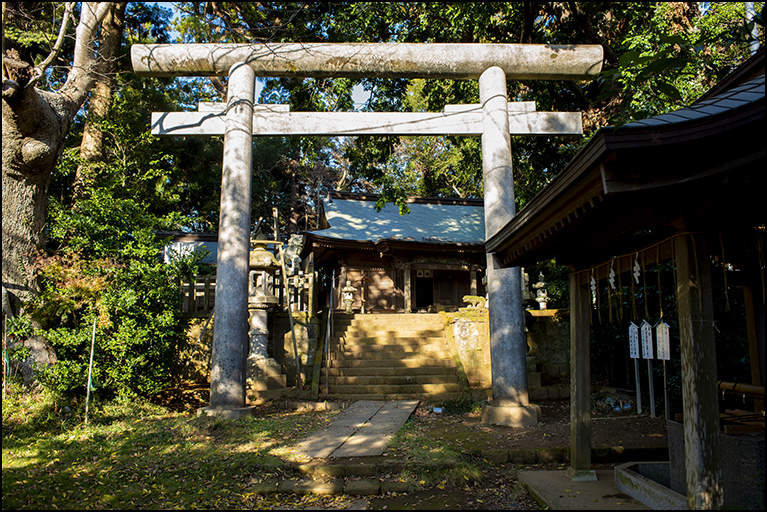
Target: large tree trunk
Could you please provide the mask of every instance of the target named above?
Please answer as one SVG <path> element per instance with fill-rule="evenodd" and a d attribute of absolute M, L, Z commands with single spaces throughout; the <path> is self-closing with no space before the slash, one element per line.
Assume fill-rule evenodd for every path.
<path fill-rule="evenodd" d="M 111 98 L 115 85 L 114 75 L 117 70 L 117 60 L 119 56 L 124 24 L 124 16 L 126 3 L 119 3 L 114 6 L 107 15 L 102 24 L 99 57 L 102 58 L 101 71 L 96 77 L 95 85 L 91 93 L 88 114 L 88 119 L 84 128 L 80 149 L 80 155 L 81 161 L 77 168 L 74 185 L 74 201 L 87 197 L 87 192 L 92 184 L 97 168 L 97 164 L 104 160 L 104 134 L 101 121 L 107 118 L 111 105 Z"/>
<path fill-rule="evenodd" d="M 35 252 L 45 246 L 48 190 L 53 170 L 62 152 L 66 136 L 74 117 L 84 102 L 97 74 L 96 57 L 94 50 L 94 41 L 98 28 L 107 12 L 112 8 L 112 2 L 98 3 L 83 3 L 80 23 L 77 28 L 73 66 L 62 89 L 55 94 L 36 89 L 30 82 L 34 83 L 34 74 L 31 65 L 14 61 L 11 55 L 3 56 L 9 75 L 3 79 L 2 104 L 3 129 L 2 133 L 3 165 L 2 188 L 2 287 L 7 290 L 14 313 L 18 313 L 18 301 L 32 299 L 38 291 L 33 268 Z"/>
<path fill-rule="evenodd" d="M 48 191 L 52 171 L 61 152 L 63 143 L 71 120 L 62 118 L 51 105 L 51 95 L 30 87 L 20 91 L 13 101 L 3 101 L 2 111 L 3 121 L 3 136 L 2 217 L 3 285 L 11 295 L 11 304 L 15 312 L 18 300 L 29 300 L 37 291 L 32 265 L 35 251 L 43 247 L 46 239 L 45 227 L 47 215 Z"/>

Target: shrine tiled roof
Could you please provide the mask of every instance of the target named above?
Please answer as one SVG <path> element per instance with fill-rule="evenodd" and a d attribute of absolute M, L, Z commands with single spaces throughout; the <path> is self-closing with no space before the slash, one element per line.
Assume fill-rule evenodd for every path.
<path fill-rule="evenodd" d="M 756 78 L 721 94 L 699 101 L 685 108 L 650 118 L 625 124 L 623 128 L 652 128 L 694 120 L 714 115 L 743 106 L 756 101 L 765 99 L 765 78 L 763 74 Z"/>
<path fill-rule="evenodd" d="M 367 241 L 375 243 L 386 240 L 407 241 L 425 243 L 480 245 L 484 243 L 484 209 L 481 201 L 460 201 L 420 199 L 408 201 L 409 214 L 401 215 L 397 206 L 389 203 L 380 211 L 376 211 L 375 196 L 362 196 L 336 193 L 333 197 L 323 200 L 324 220 L 330 228 L 311 232 L 312 234 L 323 237 L 351 241 Z"/>

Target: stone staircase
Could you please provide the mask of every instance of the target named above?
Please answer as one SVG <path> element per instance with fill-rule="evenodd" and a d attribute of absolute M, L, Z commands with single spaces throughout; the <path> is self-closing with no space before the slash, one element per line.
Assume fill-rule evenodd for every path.
<path fill-rule="evenodd" d="M 329 341 L 328 380 L 329 398 L 363 400 L 394 400 L 414 398 L 434 400 L 461 399 L 462 391 L 458 370 L 446 337 L 442 318 L 437 314 L 359 314 L 353 315 L 337 314 L 334 322 L 335 334 Z M 325 378 L 323 369 L 322 384 L 324 388 Z"/>

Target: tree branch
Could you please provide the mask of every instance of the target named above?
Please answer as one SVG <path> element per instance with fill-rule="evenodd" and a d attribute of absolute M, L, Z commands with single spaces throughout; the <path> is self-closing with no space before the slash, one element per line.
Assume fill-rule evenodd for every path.
<path fill-rule="evenodd" d="M 46 59 L 34 68 L 34 75 L 28 83 L 29 86 L 32 86 L 41 79 L 45 71 L 53 61 L 61 50 L 71 17 L 74 4 L 73 2 L 67 2 L 65 5 L 65 13 L 64 11 L 62 22 L 58 36 L 53 48 Z"/>
<path fill-rule="evenodd" d="M 535 17 L 536 6 L 536 2 L 525 1 L 523 4 L 523 24 L 520 39 L 520 43 L 527 44 L 531 44 L 533 41 L 533 29 Z"/>
<path fill-rule="evenodd" d="M 80 23 L 77 25 L 73 65 L 66 82 L 59 93 L 70 102 L 70 108 L 75 110 L 69 113 L 73 116 L 84 102 L 95 79 L 95 72 L 96 56 L 94 52 L 94 41 L 99 27 L 108 12 L 112 9 L 114 2 L 82 2 Z"/>
<path fill-rule="evenodd" d="M 618 58 L 614 51 L 605 38 L 598 34 L 598 33 L 588 18 L 588 14 L 581 8 L 578 2 L 568 2 L 567 5 L 574 17 L 582 28 L 586 36 L 590 42 L 601 45 L 604 50 L 605 59 L 611 66 L 618 66 Z"/>

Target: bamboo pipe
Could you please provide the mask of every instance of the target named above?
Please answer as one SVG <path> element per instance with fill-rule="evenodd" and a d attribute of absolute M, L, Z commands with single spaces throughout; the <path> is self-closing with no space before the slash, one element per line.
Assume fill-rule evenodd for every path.
<path fill-rule="evenodd" d="M 754 395 L 764 397 L 765 395 L 765 386 L 752 384 L 723 381 L 719 381 L 718 386 L 720 390 L 729 391 Z"/>

